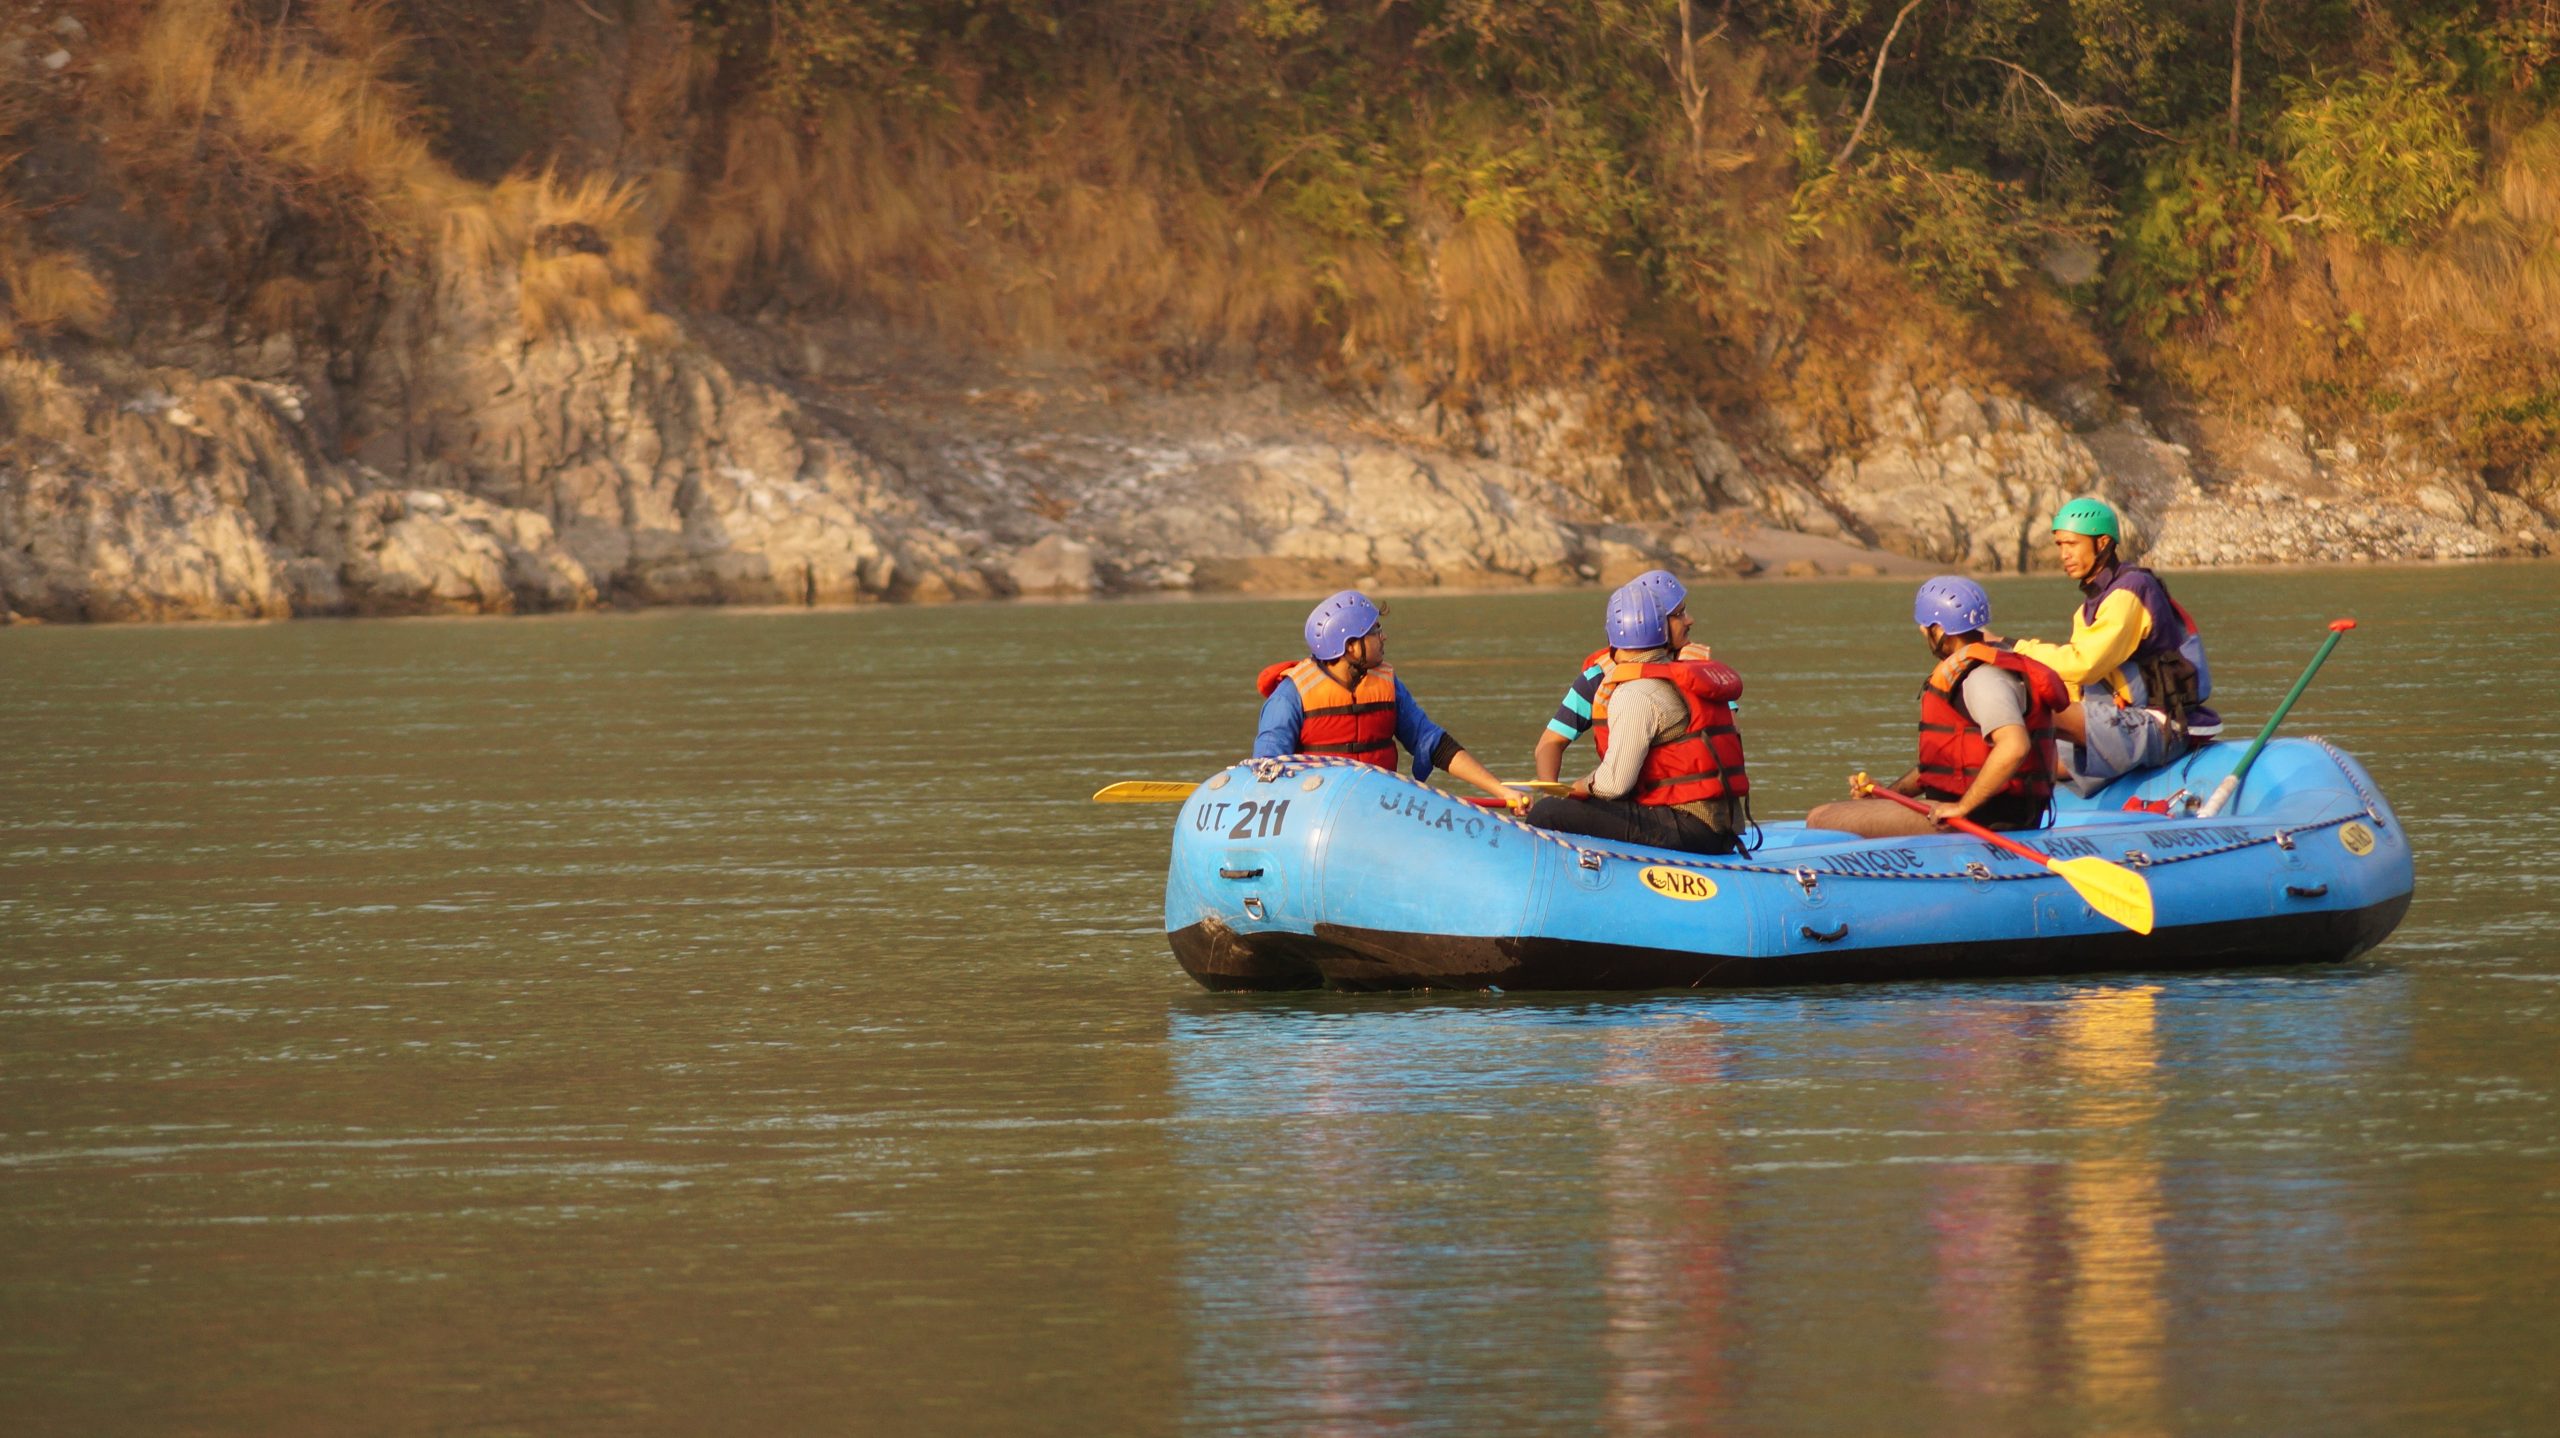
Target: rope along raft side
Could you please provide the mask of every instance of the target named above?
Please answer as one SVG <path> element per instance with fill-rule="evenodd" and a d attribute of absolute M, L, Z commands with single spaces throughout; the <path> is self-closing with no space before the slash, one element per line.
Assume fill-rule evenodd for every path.
<path fill-rule="evenodd" d="M 1701 871 L 1781 875 L 1799 879 L 1812 872 L 1802 867 L 1729 860 L 1654 849 L 1631 850 L 1580 843 L 1556 832 L 1538 828 L 1511 814 L 1487 809 L 1484 817 L 1507 825 L 1531 839 L 1570 851 L 1587 868 L 1590 860 L 1604 859 Z M 2191 849 L 2163 858 L 2134 847 L 2125 849 L 2118 860 L 2134 868 L 2152 868 L 2207 858 L 2268 844 L 2289 848 L 2297 836 L 2363 820 L 2379 825 L 2375 804 L 2357 783 L 2357 791 L 2369 801 L 2361 814 L 2344 815 L 2288 829 L 2279 827 L 2263 835 L 2237 837 L 2207 849 Z M 1368 768 L 1404 787 L 1437 796 L 1442 792 L 1407 776 L 1331 756 L 1297 755 L 1247 761 L 1258 782 L 1279 782 L 1315 768 Z M 1975 860 L 1954 871 L 1836 873 L 1819 876 L 1884 882 L 1916 880 L 2035 881 L 2051 877 L 2041 868 L 2002 874 Z M 2341 760 L 2345 757 L 2322 740 L 2311 740 Z M 2353 783 L 2355 778 L 2342 761 L 2339 770 Z M 2011 837 L 2053 833 L 2051 828 Z M 2171 822 L 2156 814 L 2148 819 Z"/>

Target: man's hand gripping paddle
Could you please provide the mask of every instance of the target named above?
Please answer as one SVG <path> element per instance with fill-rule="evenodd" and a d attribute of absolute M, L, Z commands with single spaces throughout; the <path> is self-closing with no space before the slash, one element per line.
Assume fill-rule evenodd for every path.
<path fill-rule="evenodd" d="M 2346 631 L 2356 628 L 2355 619 L 2343 618 L 2330 622 L 2330 632 L 2306 669 L 2262 729 L 2231 774 L 2223 779 L 2196 813 L 2198 818 L 2211 818 L 2223 811 L 2235 796 L 2247 772 Z"/>
<path fill-rule="evenodd" d="M 2057 860 L 1964 818 L 1942 820 L 1950 827 L 2043 866 L 2063 879 L 2099 914 L 2139 934 L 2150 934 L 2154 927 L 2153 899 L 2147 882 L 2140 874 L 2113 862 L 2091 856 Z M 1873 782 L 1862 773 L 1853 782 L 1853 794 L 1886 799 L 1926 816 L 1931 805 Z"/>

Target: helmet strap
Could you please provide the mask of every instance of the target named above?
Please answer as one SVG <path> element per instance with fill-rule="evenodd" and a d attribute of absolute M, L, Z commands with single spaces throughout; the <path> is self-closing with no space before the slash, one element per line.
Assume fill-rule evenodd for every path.
<path fill-rule="evenodd" d="M 1363 634 L 1346 641 L 1343 651 L 1334 662 L 1341 664 L 1350 677 L 1346 687 L 1356 687 L 1359 681 L 1376 667 L 1363 663 L 1354 656 L 1354 649 L 1369 636 Z M 1321 666 L 1331 668 L 1325 661 L 1319 661 Z"/>
<path fill-rule="evenodd" d="M 2083 581 L 2082 588 L 2091 593 L 2102 587 L 2120 566 L 2121 560 L 2116 541 L 2108 536 L 2092 536 L 2093 546 L 2096 550 L 2096 561 L 2087 580 Z"/>

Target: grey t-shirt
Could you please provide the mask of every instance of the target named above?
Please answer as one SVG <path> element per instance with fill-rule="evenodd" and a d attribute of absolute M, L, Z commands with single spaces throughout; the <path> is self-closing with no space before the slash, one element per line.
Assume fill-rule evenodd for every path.
<path fill-rule="evenodd" d="M 1616 687 L 1609 699 L 1611 733 L 1618 736 L 1640 734 L 1647 737 L 1643 743 L 1614 742 L 1590 777 L 1591 792 L 1598 798 L 1613 799 L 1629 797 L 1635 788 L 1651 746 L 1676 740 L 1688 731 L 1689 714 L 1686 702 L 1675 686 L 1660 679 L 1635 679 Z"/>
<path fill-rule="evenodd" d="M 1595 798 L 1612 800 L 1633 799 L 1647 755 L 1653 746 L 1678 740 L 1688 732 L 1690 717 L 1687 701 L 1675 685 L 1660 679 L 1636 679 L 1616 687 L 1608 698 L 1612 736 L 1647 734 L 1646 744 L 1615 742 L 1587 780 Z M 1735 834 L 1743 828 L 1740 799 L 1730 796 L 1674 806 L 1716 829 Z M 1674 657 L 1665 649 L 1621 656 L 1627 662 L 1662 662 Z"/>
<path fill-rule="evenodd" d="M 1975 664 L 1960 684 L 1962 704 L 1976 725 L 1988 736 L 2001 728 L 2024 724 L 2029 690 L 2023 677 L 1989 663 Z"/>

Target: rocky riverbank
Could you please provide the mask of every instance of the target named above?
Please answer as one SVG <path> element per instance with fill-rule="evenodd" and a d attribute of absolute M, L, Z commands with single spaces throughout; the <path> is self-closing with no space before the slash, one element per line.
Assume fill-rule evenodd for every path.
<path fill-rule="evenodd" d="M 50 621 L 538 611 L 652 604 L 806 604 L 1175 590 L 1313 591 L 1340 584 L 1501 586 L 1601 582 L 1656 564 L 1707 574 L 2033 569 L 2047 562 L 2041 521 L 2064 497 L 2099 492 L 2125 508 L 2151 558 L 2170 565 L 2548 555 L 2556 544 L 2554 512 L 2423 454 L 2312 434 L 2285 413 L 2255 425 L 2113 405 L 2067 418 L 2020 398 L 1953 385 L 1923 391 L 1891 363 L 1877 365 L 1858 448 L 1825 450 L 1786 412 L 1725 416 L 1674 406 L 1642 448 L 1596 438 L 1586 396 L 1561 388 L 1464 415 L 1281 380 L 1143 386 L 1101 369 L 1009 370 L 913 352 L 863 328 L 706 322 L 668 342 L 596 337 L 526 341 L 479 309 L 447 303 L 405 310 L 360 367 L 298 353 L 290 341 L 142 359 L 100 347 L 0 354 L 0 611 Z M 1770 545 L 1769 534 L 1806 535 L 1820 547 Z"/>

